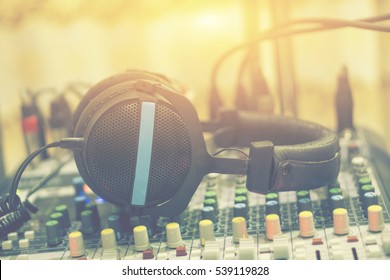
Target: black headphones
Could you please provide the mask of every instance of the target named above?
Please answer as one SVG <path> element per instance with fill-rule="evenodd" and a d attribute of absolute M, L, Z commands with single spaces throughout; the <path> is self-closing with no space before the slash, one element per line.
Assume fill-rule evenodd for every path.
<path fill-rule="evenodd" d="M 74 151 L 75 160 L 81 176 L 96 194 L 136 215 L 175 216 L 185 209 L 203 177 L 210 172 L 247 175 L 247 187 L 250 191 L 263 194 L 272 191 L 287 191 L 316 188 L 332 182 L 337 178 L 340 165 L 338 139 L 334 132 L 316 124 L 281 116 L 264 116 L 251 112 L 222 111 L 214 135 L 214 143 L 220 147 L 250 147 L 249 159 L 215 157 L 208 153 L 197 113 L 190 101 L 177 90 L 167 78 L 153 73 L 138 71 L 128 71 L 121 74 L 107 78 L 90 89 L 74 113 L 75 137 L 84 138 L 84 149 Z"/>

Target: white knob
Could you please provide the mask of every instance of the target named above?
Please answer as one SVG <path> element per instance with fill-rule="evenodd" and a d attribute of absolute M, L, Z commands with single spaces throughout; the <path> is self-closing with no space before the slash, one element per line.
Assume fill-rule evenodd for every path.
<path fill-rule="evenodd" d="M 166 225 L 167 245 L 170 248 L 175 248 L 180 246 L 184 244 L 184 243 L 181 236 L 180 227 L 178 223 L 170 223 Z"/>
<path fill-rule="evenodd" d="M 85 255 L 85 247 L 82 233 L 78 231 L 74 231 L 76 232 L 71 232 L 69 235 L 69 242 L 70 256 L 73 257 L 79 257 Z"/>
<path fill-rule="evenodd" d="M 299 213 L 299 217 L 300 235 L 303 237 L 312 237 L 314 236 L 316 231 L 315 228 L 314 224 L 313 213 L 310 211 L 303 211 Z"/>
<path fill-rule="evenodd" d="M 133 231 L 134 237 L 135 250 L 138 251 L 143 251 L 151 247 L 149 240 L 147 229 L 145 226 L 141 225 L 139 226 L 134 227 Z"/>
<path fill-rule="evenodd" d="M 282 234 L 279 215 L 275 214 L 270 214 L 266 216 L 266 236 L 268 240 L 272 240 L 278 235 Z"/>
<path fill-rule="evenodd" d="M 384 223 L 383 210 L 381 206 L 377 205 L 372 205 L 368 207 L 368 218 L 369 230 L 373 232 L 378 232 L 382 231 L 384 227 Z"/>
<path fill-rule="evenodd" d="M 233 235 L 233 241 L 237 243 L 239 242 L 241 238 L 248 238 L 247 230 L 246 219 L 243 217 L 236 217 L 232 219 Z"/>
<path fill-rule="evenodd" d="M 101 238 L 103 251 L 106 250 L 110 250 L 115 249 L 117 248 L 117 244 L 114 230 L 110 228 L 106 228 L 108 229 L 103 229 L 101 232 Z"/>
<path fill-rule="evenodd" d="M 201 220 L 199 223 L 200 239 L 201 245 L 203 245 L 204 246 L 206 241 L 215 241 L 216 239 L 214 233 L 214 226 L 212 221 L 210 220 Z"/>
<path fill-rule="evenodd" d="M 333 212 L 334 234 L 340 235 L 347 234 L 349 231 L 349 224 L 348 211 L 344 208 L 335 208 Z"/>

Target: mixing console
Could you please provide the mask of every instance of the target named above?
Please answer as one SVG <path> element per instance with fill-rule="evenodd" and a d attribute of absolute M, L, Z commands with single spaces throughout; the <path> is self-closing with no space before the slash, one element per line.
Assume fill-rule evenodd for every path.
<path fill-rule="evenodd" d="M 245 176 L 210 174 L 203 180 L 187 209 L 180 216 L 167 218 L 154 218 L 143 216 L 133 216 L 123 213 L 113 205 L 106 202 L 92 193 L 79 177 L 74 179 L 74 186 L 45 188 L 33 202 L 41 209 L 17 232 L 10 233 L 6 239 L 1 241 L 0 259 L 123 259 L 127 260 L 150 259 L 164 260 L 259 259 L 325 259 L 390 259 L 390 225 L 389 204 L 387 196 L 382 194 L 385 186 L 379 180 L 374 167 L 370 162 L 367 146 L 363 140 L 356 138 L 349 139 L 348 135 L 340 141 L 342 157 L 341 169 L 338 181 L 313 191 L 302 190 L 298 192 L 270 193 L 264 196 L 247 192 L 245 186 L 246 180 Z"/>

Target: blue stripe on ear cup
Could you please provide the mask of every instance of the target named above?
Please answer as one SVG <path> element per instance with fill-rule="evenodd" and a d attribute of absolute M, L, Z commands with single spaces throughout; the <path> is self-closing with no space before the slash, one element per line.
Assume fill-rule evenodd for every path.
<path fill-rule="evenodd" d="M 145 205 L 149 176 L 152 152 L 153 142 L 154 128 L 154 124 L 156 104 L 152 102 L 142 102 L 141 109 L 140 128 L 139 133 L 139 137 L 137 157 L 135 173 L 134 185 L 131 204 L 133 205 Z"/>

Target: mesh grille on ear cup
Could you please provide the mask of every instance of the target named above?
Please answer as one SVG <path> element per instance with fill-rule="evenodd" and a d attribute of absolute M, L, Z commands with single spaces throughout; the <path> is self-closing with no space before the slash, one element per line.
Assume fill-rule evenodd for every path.
<path fill-rule="evenodd" d="M 151 173 L 149 181 L 149 187 L 147 195 L 147 201 L 153 204 L 161 200 L 161 195 L 165 198 L 169 198 L 173 196 L 177 190 L 182 184 L 187 174 L 191 164 L 191 141 L 186 126 L 181 118 L 172 108 L 158 102 L 156 109 L 156 116 L 154 136 L 154 144 L 152 154 L 152 158 Z"/>
<path fill-rule="evenodd" d="M 140 109 L 140 104 L 136 102 L 131 102 L 114 108 L 102 116 L 95 125 L 89 139 L 87 156 L 88 160 L 87 165 L 89 165 L 95 185 L 93 186 L 98 188 L 116 199 L 120 199 L 124 201 L 130 201 L 132 192 L 132 186 L 134 179 L 134 172 L 137 156 L 139 115 Z"/>
<path fill-rule="evenodd" d="M 93 183 L 92 188 L 106 199 L 115 203 L 126 204 L 130 205 L 132 196 L 137 157 L 141 105 L 137 101 L 128 100 L 123 103 L 117 104 L 99 118 L 94 125 L 89 136 L 87 147 L 86 161 Z M 148 185 L 145 206 L 155 205 L 167 201 L 180 189 L 191 166 L 191 142 L 188 131 L 182 119 L 175 111 L 173 107 L 164 102 L 158 102 L 156 106 L 152 153 Z"/>

